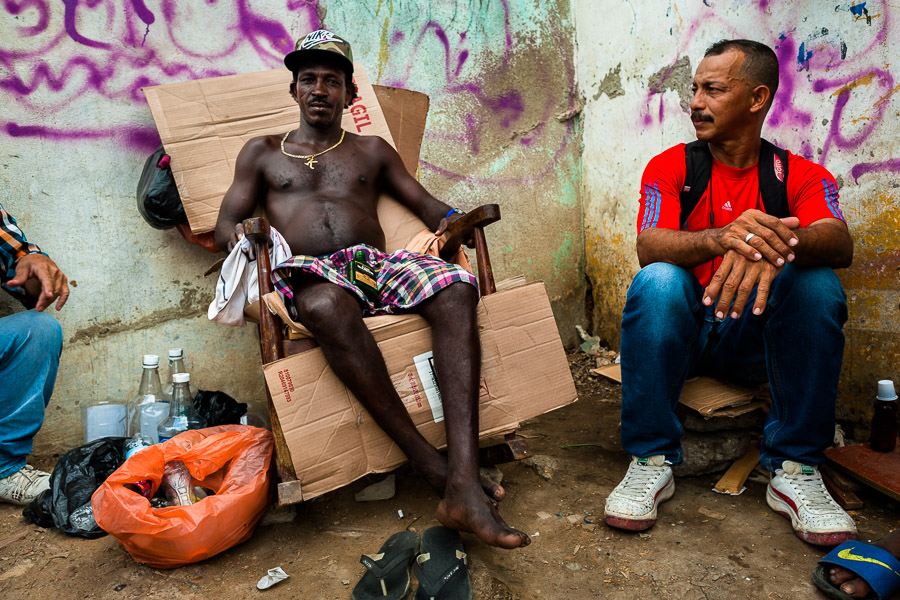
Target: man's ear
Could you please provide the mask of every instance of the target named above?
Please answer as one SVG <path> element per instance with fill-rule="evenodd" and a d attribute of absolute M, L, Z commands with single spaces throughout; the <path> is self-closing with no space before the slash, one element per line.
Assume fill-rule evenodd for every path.
<path fill-rule="evenodd" d="M 349 87 L 348 87 L 345 99 L 345 108 L 347 108 L 355 101 L 358 96 L 358 87 L 355 82 L 351 82 Z"/>
<path fill-rule="evenodd" d="M 752 112 L 767 111 L 769 107 L 772 96 L 771 91 L 766 85 L 758 85 L 750 93 L 750 111 Z"/>
<path fill-rule="evenodd" d="M 299 102 L 299 100 L 296 93 L 296 80 L 289 85 L 289 92 L 291 96 L 295 101 Z"/>

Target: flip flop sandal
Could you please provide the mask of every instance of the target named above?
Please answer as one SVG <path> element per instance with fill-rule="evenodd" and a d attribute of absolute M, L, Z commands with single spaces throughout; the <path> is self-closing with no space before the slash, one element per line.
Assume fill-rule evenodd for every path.
<path fill-rule="evenodd" d="M 467 569 L 467 555 L 464 550 L 460 536 L 457 531 L 444 527 L 433 527 L 424 532 L 422 540 L 422 550 L 413 566 L 419 584 L 414 600 L 473 600 L 473 592 Z"/>
<path fill-rule="evenodd" d="M 830 581 L 828 574 L 829 567 L 838 566 L 847 569 L 868 583 L 873 592 L 866 599 L 881 599 L 889 597 L 900 588 L 900 560 L 882 548 L 859 541 L 848 541 L 838 546 L 820 560 L 812 575 L 813 584 L 829 597 L 841 600 L 853 600 L 852 597 L 842 591 Z"/>
<path fill-rule="evenodd" d="M 410 592 L 410 580 L 409 567 L 419 548 L 419 535 L 413 532 L 403 531 L 393 535 L 383 544 L 378 553 L 361 555 L 360 562 L 368 569 L 353 590 L 351 596 L 352 600 L 400 600 Z"/>

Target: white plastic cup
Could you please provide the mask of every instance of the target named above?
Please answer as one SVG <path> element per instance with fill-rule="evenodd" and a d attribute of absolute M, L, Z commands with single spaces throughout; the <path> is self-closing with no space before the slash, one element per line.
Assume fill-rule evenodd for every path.
<path fill-rule="evenodd" d="M 878 390 L 877 399 L 881 401 L 893 401 L 898 399 L 894 386 L 894 382 L 890 379 L 878 380 Z"/>

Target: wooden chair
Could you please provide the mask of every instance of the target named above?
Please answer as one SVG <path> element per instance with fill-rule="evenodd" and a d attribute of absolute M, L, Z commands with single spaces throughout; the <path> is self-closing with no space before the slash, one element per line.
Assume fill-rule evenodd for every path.
<path fill-rule="evenodd" d="M 428 99 L 427 95 L 396 88 L 373 86 L 406 167 L 412 175 L 416 174 L 418 152 L 424 132 L 424 118 L 410 119 L 410 114 L 422 116 L 427 113 Z M 464 242 L 471 240 L 474 244 L 480 291 L 482 297 L 497 291 L 492 271 L 484 227 L 500 219 L 500 210 L 497 204 L 488 204 L 470 211 L 452 224 L 448 232 L 443 254 L 450 255 Z M 264 365 L 318 346 L 312 337 L 292 339 L 296 335 L 285 335 L 285 327 L 281 319 L 267 310 L 259 309 L 258 320 L 261 356 Z M 278 469 L 281 481 L 278 487 L 278 502 L 282 505 L 298 503 L 302 500 L 301 489 L 271 396 L 267 391 L 272 428 L 275 439 Z M 258 268 L 259 294 L 261 299 L 274 292 L 271 280 L 271 269 L 268 247 L 270 243 L 269 226 L 265 217 L 253 217 L 242 222 L 245 233 L 255 246 Z M 504 442 L 480 449 L 481 465 L 490 465 L 522 459 L 529 455 L 525 441 L 512 433 L 506 435 Z M 424 224 L 407 211 L 400 219 L 407 221 L 401 231 L 425 230 Z M 388 251 L 396 250 L 397 227 L 381 218 L 388 239 Z M 408 315 L 388 317 L 399 320 L 413 318 Z M 380 204 L 395 201 L 382 198 Z M 384 214 L 379 205 L 380 218 Z"/>

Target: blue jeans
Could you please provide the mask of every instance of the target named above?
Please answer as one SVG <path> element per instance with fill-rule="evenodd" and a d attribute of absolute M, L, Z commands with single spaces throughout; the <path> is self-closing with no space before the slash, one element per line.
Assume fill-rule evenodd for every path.
<path fill-rule="evenodd" d="M 687 377 L 704 374 L 748 385 L 769 381 L 772 404 L 762 439 L 761 464 L 772 472 L 786 459 L 813 466 L 824 462 L 824 449 L 831 445 L 834 433 L 836 396 L 844 345 L 842 327 L 847 318 L 846 298 L 834 272 L 828 267 L 800 268 L 788 264 L 774 281 L 765 311 L 759 316 L 751 314 L 755 290 L 741 319 L 716 320 L 713 306 L 707 308 L 701 303 L 703 291 L 695 277 L 685 269 L 665 263 L 654 263 L 640 270 L 630 286 L 623 315 L 621 341 L 622 393 L 622 442 L 626 451 L 641 458 L 662 454 L 674 465 L 683 461 L 680 440 L 682 429 L 674 411 Z"/>
<path fill-rule="evenodd" d="M 46 313 L 30 310 L 0 318 L 0 479 L 12 474 L 25 466 L 25 459 L 32 449 L 32 439 L 42 425 L 45 407 L 49 402 L 54 387 L 62 344 L 62 330 L 56 319 Z"/>

